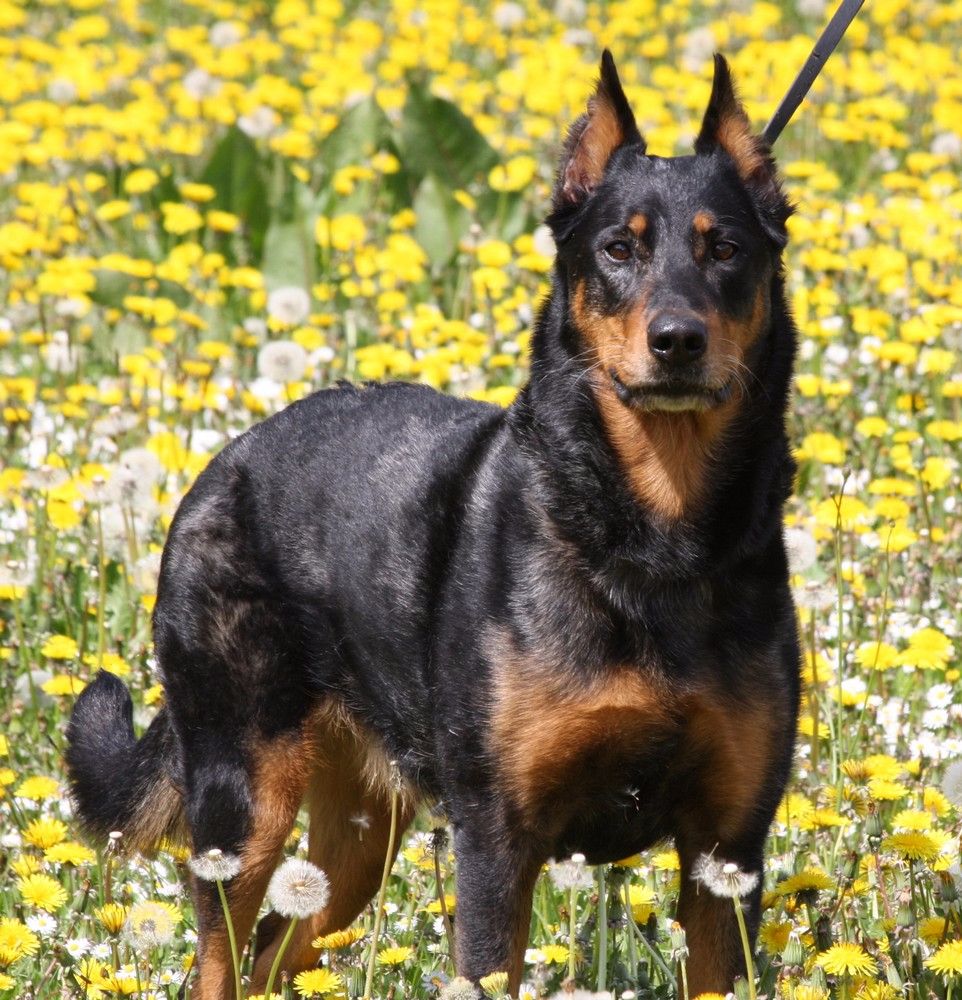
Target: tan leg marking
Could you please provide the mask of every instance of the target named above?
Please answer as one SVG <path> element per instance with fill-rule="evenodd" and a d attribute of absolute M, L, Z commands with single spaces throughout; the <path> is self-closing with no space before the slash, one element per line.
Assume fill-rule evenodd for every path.
<path fill-rule="evenodd" d="M 379 889 L 390 833 L 390 792 L 382 781 L 390 776 L 390 767 L 380 747 L 342 715 L 331 713 L 323 720 L 324 731 L 308 789 L 309 829 L 309 859 L 327 874 L 331 884 L 331 900 L 322 912 L 298 922 L 283 958 L 282 967 L 290 976 L 315 965 L 320 953 L 310 946 L 316 936 L 347 928 Z M 254 993 L 263 991 L 268 974 L 287 927 L 287 921 L 278 921 L 273 936 L 256 958 L 252 980 Z M 414 815 L 415 799 L 408 788 L 400 794 L 396 837 L 390 849 L 393 861 L 403 834 Z"/>

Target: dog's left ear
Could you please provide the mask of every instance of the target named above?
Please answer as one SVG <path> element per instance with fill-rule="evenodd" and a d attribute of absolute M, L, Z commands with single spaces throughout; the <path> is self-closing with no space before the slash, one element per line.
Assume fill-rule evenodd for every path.
<path fill-rule="evenodd" d="M 791 210 L 780 186 L 776 165 L 769 146 L 762 137 L 753 133 L 749 119 L 736 94 L 729 66 L 723 55 L 716 53 L 714 57 L 714 79 L 709 101 L 695 145 L 695 154 L 708 155 L 720 148 L 730 157 L 742 181 L 756 197 L 763 212 L 763 224 L 774 223 L 778 231 L 778 242 L 784 243 L 784 224 Z"/>
<path fill-rule="evenodd" d="M 594 94 L 588 102 L 587 113 L 579 118 L 570 129 L 563 154 L 553 198 L 555 211 L 560 211 L 580 205 L 601 181 L 611 155 L 621 146 L 629 143 L 640 144 L 644 153 L 644 143 L 621 85 L 611 52 L 606 49 L 602 57 L 600 78 Z"/>

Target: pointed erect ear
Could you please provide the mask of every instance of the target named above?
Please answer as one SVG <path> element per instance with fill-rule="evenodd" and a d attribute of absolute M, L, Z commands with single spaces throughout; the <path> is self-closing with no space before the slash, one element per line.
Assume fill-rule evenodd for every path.
<path fill-rule="evenodd" d="M 761 136 L 753 134 L 747 114 L 737 97 L 728 63 L 722 55 L 716 53 L 714 59 L 714 76 L 712 90 L 699 135 L 695 142 L 695 153 L 701 155 L 710 155 L 717 149 L 721 149 L 730 157 L 743 183 L 753 193 L 759 220 L 770 237 L 780 246 L 784 246 L 786 239 L 785 223 L 791 212 L 791 207 L 781 188 L 775 163 L 769 146 Z"/>
<path fill-rule="evenodd" d="M 762 138 L 753 134 L 748 116 L 737 97 L 728 63 L 720 53 L 714 55 L 714 76 L 712 90 L 699 135 L 695 142 L 695 153 L 708 155 L 720 146 L 733 161 L 740 177 L 747 184 L 762 184 L 775 182 L 775 166 L 769 148 Z"/>
<path fill-rule="evenodd" d="M 556 210 L 577 205 L 584 201 L 601 180 L 608 162 L 614 151 L 626 143 L 644 144 L 622 88 L 610 51 L 605 50 L 602 57 L 600 79 L 595 92 L 588 102 L 587 113 L 577 120 L 569 131 L 554 193 L 554 205 Z"/>

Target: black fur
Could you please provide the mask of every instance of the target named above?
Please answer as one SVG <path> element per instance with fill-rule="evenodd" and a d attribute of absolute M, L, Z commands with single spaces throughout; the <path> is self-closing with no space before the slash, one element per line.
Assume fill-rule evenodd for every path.
<path fill-rule="evenodd" d="M 650 157 L 626 120 L 627 141 L 612 153 L 603 181 L 576 204 L 558 203 L 552 221 L 560 243 L 552 291 L 536 324 L 530 382 L 507 411 L 404 384 L 333 388 L 310 396 L 248 431 L 213 460 L 179 507 L 165 550 L 153 626 L 169 707 L 140 743 L 133 744 L 129 703 L 118 681 L 103 676 L 79 699 L 69 734 L 68 764 L 79 811 L 100 832 L 130 823 L 151 780 L 165 770 L 183 796 L 194 848 L 243 849 L 254 824 L 251 777 L 259 747 L 297 731 L 314 707 L 335 700 L 377 741 L 420 795 L 444 802 L 454 828 L 458 868 L 459 970 L 474 978 L 517 962 L 514 926 L 525 927 L 533 879 L 544 859 L 580 851 L 596 862 L 616 860 L 671 834 L 678 836 L 688 879 L 692 853 L 720 848 L 728 859 L 758 871 L 765 837 L 790 769 L 798 700 L 798 648 L 780 521 L 794 472 L 783 426 L 796 336 L 785 300 L 780 253 L 785 218 L 706 139 L 698 155 L 669 160 Z M 649 287 L 669 305 L 740 320 L 760 294 L 765 302 L 764 328 L 745 362 L 750 370 L 736 417 L 711 458 L 706 495 L 683 517 L 667 520 L 639 503 L 605 429 L 584 330 L 574 322 L 571 298 L 578 284 L 601 314 L 616 315 Z M 495 634 L 521 657 L 551 664 L 551 678 L 569 692 L 603 687 L 617 665 L 678 693 L 723 692 L 735 717 L 779 719 L 765 753 L 763 782 L 736 834 L 721 836 L 696 799 L 716 762 L 695 744 L 680 716 L 644 747 L 601 746 L 566 772 L 565 792 L 542 813 L 521 805 L 505 785 L 499 748 L 490 736 L 499 710 Z M 722 218 L 743 256 L 729 266 L 693 266 L 689 236 L 692 213 L 703 208 Z M 613 268 L 601 249 L 637 210 L 651 220 L 631 275 Z M 724 992 L 742 965 L 736 946 L 701 983 Z M 611 96 L 618 78 L 606 63 L 601 87 Z M 750 920 L 757 924 L 759 892 L 750 900 Z"/>

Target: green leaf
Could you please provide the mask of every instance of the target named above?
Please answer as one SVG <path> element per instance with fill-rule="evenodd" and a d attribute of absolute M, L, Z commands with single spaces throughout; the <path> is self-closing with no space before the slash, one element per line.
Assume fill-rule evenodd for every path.
<path fill-rule="evenodd" d="M 247 229 L 253 254 L 258 260 L 262 252 L 269 219 L 268 196 L 264 165 L 252 140 L 236 126 L 231 126 L 215 149 L 199 180 L 212 186 L 217 194 L 210 206 L 233 213 L 242 219 Z"/>
<path fill-rule="evenodd" d="M 437 267 L 447 264 L 455 253 L 460 239 L 467 231 L 470 224 L 470 216 L 466 209 L 456 201 L 448 189 L 430 173 L 422 182 L 415 197 L 413 207 L 417 217 L 414 233 L 415 238 L 428 255 L 432 264 Z"/>
<path fill-rule="evenodd" d="M 423 86 L 411 83 L 403 111 L 399 137 L 404 166 L 412 173 L 422 177 L 430 173 L 443 178 L 450 188 L 463 188 L 480 174 L 487 173 L 498 161 L 497 154 L 470 120 L 453 103 L 431 95 Z"/>
<path fill-rule="evenodd" d="M 360 164 L 366 161 L 373 152 L 389 142 L 391 134 L 390 123 L 373 97 L 369 97 L 354 105 L 345 113 L 336 127 L 325 139 L 320 150 L 321 159 L 331 172 L 349 164 Z"/>

